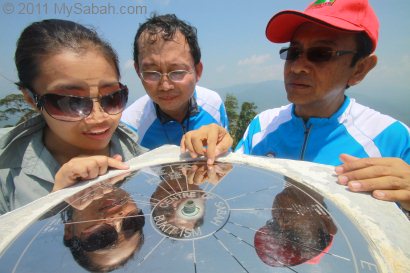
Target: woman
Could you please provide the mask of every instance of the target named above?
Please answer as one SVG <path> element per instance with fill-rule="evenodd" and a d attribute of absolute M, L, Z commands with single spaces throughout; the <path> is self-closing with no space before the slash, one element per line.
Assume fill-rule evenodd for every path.
<path fill-rule="evenodd" d="M 1 182 L 0 213 L 12 210 L 49 193 L 74 184 L 80 180 L 90 179 L 105 173 L 108 168 L 127 169 L 127 165 L 122 162 L 142 153 L 144 150 L 136 144 L 137 136 L 120 124 L 121 113 L 125 107 L 128 96 L 128 88 L 119 82 L 120 75 L 117 55 L 108 43 L 99 38 L 96 32 L 74 22 L 62 20 L 44 20 L 30 25 L 22 33 L 17 43 L 15 58 L 19 79 L 18 87 L 23 93 L 26 101 L 38 111 L 39 115 L 14 128 L 0 139 L 0 178 Z"/>
<path fill-rule="evenodd" d="M 92 272 L 108 272 L 123 266 L 138 253 L 144 242 L 143 228 L 145 224 L 145 217 L 143 211 L 127 192 L 113 185 L 124 180 L 121 176 L 94 185 L 76 194 L 67 200 L 71 204 L 61 213 L 64 224 L 64 245 L 69 248 L 76 262 L 85 269 Z"/>

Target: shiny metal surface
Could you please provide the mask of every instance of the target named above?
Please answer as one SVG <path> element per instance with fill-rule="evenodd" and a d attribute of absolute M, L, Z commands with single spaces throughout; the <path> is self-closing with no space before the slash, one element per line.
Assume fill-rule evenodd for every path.
<path fill-rule="evenodd" d="M 86 272 L 90 271 L 143 272 L 360 272 L 378 272 L 378 265 L 369 250 L 368 240 L 361 234 L 353 223 L 330 201 L 301 183 L 271 171 L 242 164 L 217 163 L 210 171 L 203 162 L 186 162 L 153 166 L 142 169 L 132 174 L 115 177 L 92 186 L 66 200 L 29 227 L 0 257 L 0 272 Z"/>

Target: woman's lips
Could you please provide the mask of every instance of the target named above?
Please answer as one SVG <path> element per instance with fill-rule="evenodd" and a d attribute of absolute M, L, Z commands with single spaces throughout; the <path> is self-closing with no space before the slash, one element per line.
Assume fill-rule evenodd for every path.
<path fill-rule="evenodd" d="M 90 138 L 98 140 L 101 140 L 106 139 L 106 138 L 111 136 L 110 132 L 110 128 L 105 128 L 101 129 L 96 129 L 85 132 L 83 134 Z"/>

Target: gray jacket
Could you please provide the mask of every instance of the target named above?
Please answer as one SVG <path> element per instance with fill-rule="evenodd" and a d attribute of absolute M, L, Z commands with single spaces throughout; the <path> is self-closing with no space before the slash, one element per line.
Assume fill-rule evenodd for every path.
<path fill-rule="evenodd" d="M 42 116 L 37 116 L 11 129 L 2 129 L 4 134 L 0 136 L 0 214 L 10 211 L 48 194 L 53 189 L 54 177 L 60 166 L 44 145 L 42 140 L 45 122 Z M 137 144 L 138 136 L 124 124 L 120 123 L 111 140 L 110 145 L 110 155 L 118 154 L 122 155 L 124 162 L 147 151 Z"/>

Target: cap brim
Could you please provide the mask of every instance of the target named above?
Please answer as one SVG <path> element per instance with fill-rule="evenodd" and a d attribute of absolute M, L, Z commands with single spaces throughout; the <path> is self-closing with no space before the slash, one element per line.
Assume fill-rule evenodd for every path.
<path fill-rule="evenodd" d="M 315 16 L 310 16 L 305 13 L 297 11 L 291 10 L 287 10 L 278 13 L 271 18 L 267 25 L 266 30 L 266 36 L 269 41 L 276 43 L 282 43 L 289 42 L 292 38 L 294 33 L 298 27 L 302 24 L 307 22 L 319 24 L 325 27 L 342 30 L 348 31 L 352 31 L 356 32 L 364 31 L 362 27 L 356 26 L 344 20 L 333 17 L 326 16 L 315 14 Z"/>

